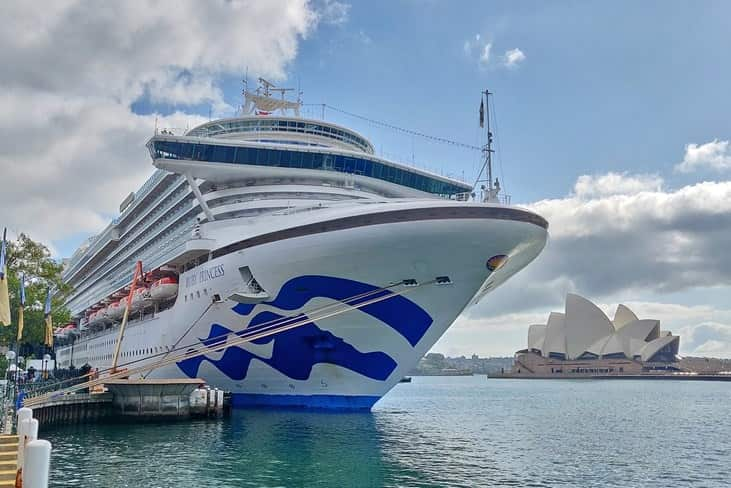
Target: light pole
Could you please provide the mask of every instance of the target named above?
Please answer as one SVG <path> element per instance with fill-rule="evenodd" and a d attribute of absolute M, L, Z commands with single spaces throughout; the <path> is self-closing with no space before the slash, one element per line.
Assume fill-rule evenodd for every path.
<path fill-rule="evenodd" d="M 7 380 L 5 394 L 8 399 L 11 395 L 14 399 L 17 386 L 17 364 L 15 370 L 15 379 L 11 385 L 8 377 L 7 370 L 5 376 Z M 16 353 L 12 350 L 8 350 L 5 355 L 8 362 L 8 371 L 16 358 Z"/>
<path fill-rule="evenodd" d="M 8 360 L 8 368 L 9 370 L 14 363 L 15 365 L 14 361 L 17 357 L 15 352 L 12 350 L 8 350 L 5 355 L 7 360 Z M 16 364 L 15 371 L 15 381 L 17 381 L 17 366 Z"/>
<path fill-rule="evenodd" d="M 25 358 L 23 356 L 19 356 L 17 357 L 16 366 L 16 382 L 17 384 L 18 373 L 18 369 L 22 364 L 24 367 L 25 362 Z"/>
<path fill-rule="evenodd" d="M 48 378 L 48 374 L 47 367 L 49 360 L 50 362 L 51 356 L 48 354 L 44 354 L 43 359 L 43 378 L 44 380 Z"/>

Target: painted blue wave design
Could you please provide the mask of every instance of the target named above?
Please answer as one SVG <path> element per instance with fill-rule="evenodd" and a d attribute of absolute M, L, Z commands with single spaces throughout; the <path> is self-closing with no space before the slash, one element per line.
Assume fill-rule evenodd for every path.
<path fill-rule="evenodd" d="M 252 359 L 256 358 L 290 378 L 297 380 L 308 380 L 314 364 L 325 363 L 340 366 L 376 380 L 385 381 L 398 365 L 395 360 L 383 352 L 374 352 L 364 353 L 328 331 L 322 330 L 313 322 L 278 334 L 251 341 L 258 344 L 264 344 L 274 341 L 271 358 L 265 358 L 236 346 L 228 347 L 218 361 L 204 356 L 195 357 L 177 363 L 181 370 L 189 377 L 197 377 L 201 364 L 206 360 L 232 380 L 243 380 L 246 376 Z M 256 315 L 247 327 L 253 327 L 275 320 L 281 320 L 280 324 L 307 319 L 305 314 L 283 320 L 283 316 L 270 312 L 263 312 Z M 234 332 L 219 324 L 213 324 L 207 338 L 201 339 L 203 343 L 209 346 L 226 339 L 215 339 L 225 334 Z M 246 333 L 245 329 L 235 333 L 239 335 Z"/>
<path fill-rule="evenodd" d="M 341 302 L 354 296 L 376 291 L 379 287 L 352 280 L 328 276 L 306 275 L 291 279 L 283 285 L 275 299 L 264 303 L 283 310 L 293 310 L 298 309 L 314 298 L 321 297 L 333 299 Z M 433 321 L 429 314 L 414 302 L 400 295 L 396 295 L 386 289 L 366 297 L 350 302 L 353 306 L 372 299 L 389 295 L 394 295 L 390 298 L 361 307 L 360 310 L 383 322 L 407 339 L 413 347 L 419 342 L 431 325 Z M 250 314 L 256 305 L 250 304 L 238 304 L 232 309 L 237 313 L 244 316 Z"/>

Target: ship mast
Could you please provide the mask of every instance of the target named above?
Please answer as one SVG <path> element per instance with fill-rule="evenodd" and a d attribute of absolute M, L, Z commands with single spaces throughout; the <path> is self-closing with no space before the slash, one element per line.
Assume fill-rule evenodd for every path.
<path fill-rule="evenodd" d="M 491 130 L 491 124 L 489 111 L 490 101 L 490 96 L 494 94 L 487 89 L 481 93 L 481 101 L 479 113 L 480 115 L 480 127 L 486 127 L 487 140 L 482 149 L 485 161 L 479 175 L 476 184 L 484 183 L 481 187 L 483 194 L 482 198 L 483 202 L 499 202 L 498 195 L 500 191 L 500 184 L 496 178 L 493 183 L 492 158 L 494 151 L 492 147 L 493 139 L 493 134 Z M 486 169 L 486 180 L 480 180 L 480 178 Z"/>

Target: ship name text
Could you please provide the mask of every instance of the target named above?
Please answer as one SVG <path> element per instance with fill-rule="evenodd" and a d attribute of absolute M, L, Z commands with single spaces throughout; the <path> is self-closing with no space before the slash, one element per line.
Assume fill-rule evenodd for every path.
<path fill-rule="evenodd" d="M 185 283 L 186 287 L 190 287 L 195 285 L 199 283 L 203 283 L 213 279 L 219 278 L 225 275 L 224 265 L 219 265 L 213 267 L 201 270 L 197 273 L 193 273 L 185 278 Z"/>

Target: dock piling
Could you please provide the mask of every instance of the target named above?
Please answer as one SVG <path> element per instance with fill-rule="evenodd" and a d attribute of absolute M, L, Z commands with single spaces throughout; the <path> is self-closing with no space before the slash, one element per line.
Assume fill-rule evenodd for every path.
<path fill-rule="evenodd" d="M 23 488 L 47 488 L 49 481 L 50 459 L 52 447 L 50 441 L 37 439 L 28 443 L 25 449 L 25 454 L 23 468 Z"/>

